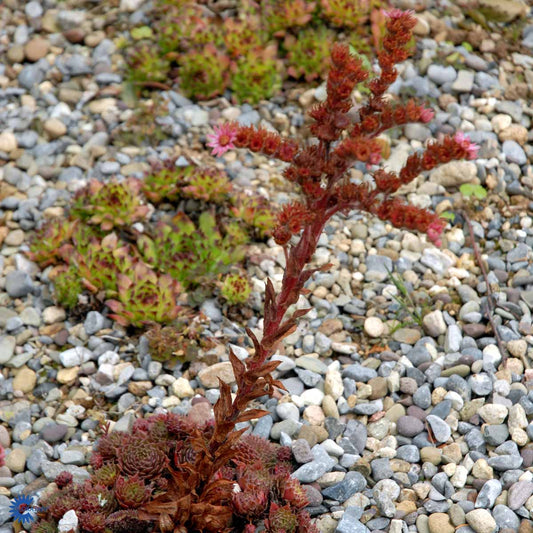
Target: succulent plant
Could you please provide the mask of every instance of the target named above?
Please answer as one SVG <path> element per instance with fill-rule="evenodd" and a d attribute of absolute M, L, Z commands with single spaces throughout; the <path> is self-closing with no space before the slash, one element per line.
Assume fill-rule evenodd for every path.
<path fill-rule="evenodd" d="M 159 448 L 147 439 L 129 439 L 118 451 L 118 459 L 120 471 L 129 476 L 133 476 L 137 475 L 143 478 L 155 477 L 161 474 L 167 465 L 168 458 L 162 449 Z"/>
<path fill-rule="evenodd" d="M 366 0 L 320 0 L 321 14 L 329 23 L 340 28 L 356 29 L 364 23 L 368 17 L 372 5 L 372 1 Z"/>
<path fill-rule="evenodd" d="M 100 240 L 93 238 L 86 246 L 83 242 L 71 259 L 73 270 L 77 273 L 85 288 L 95 293 L 103 290 L 106 297 L 110 298 L 116 295 L 118 290 L 118 274 L 130 272 L 136 260 L 136 252 L 132 246 L 119 239 L 115 233 L 110 233 Z"/>
<path fill-rule="evenodd" d="M 161 162 L 156 163 L 144 178 L 142 190 L 145 195 L 152 203 L 157 204 L 166 201 L 173 203 L 179 200 L 181 193 L 181 189 L 186 179 L 195 169 L 194 165 L 190 165 L 183 167 L 176 167 L 176 158 L 171 158 Z"/>
<path fill-rule="evenodd" d="M 316 28 L 307 28 L 300 31 L 297 37 L 289 34 L 284 41 L 284 47 L 287 51 L 287 72 L 292 78 L 299 79 L 303 77 L 308 82 L 318 78 L 325 79 L 329 68 L 329 58 L 331 46 L 335 39 L 335 33 L 324 26 Z"/>
<path fill-rule="evenodd" d="M 120 506 L 126 509 L 135 509 L 141 507 L 144 503 L 148 501 L 152 493 L 152 489 L 151 485 L 147 485 L 144 480 L 138 474 L 130 477 L 119 476 L 115 483 L 115 496 Z"/>
<path fill-rule="evenodd" d="M 245 56 L 240 58 L 236 63 L 232 77 L 231 88 L 236 99 L 239 103 L 246 102 L 253 104 L 257 103 L 261 100 L 267 99 L 274 95 L 281 87 L 281 76 L 279 72 L 278 62 L 270 54 L 266 54 L 260 49 L 256 49 L 248 52 Z"/>
<path fill-rule="evenodd" d="M 158 274 L 141 261 L 134 263 L 132 271 L 125 274 L 117 274 L 117 299 L 107 300 L 106 304 L 112 311 L 110 317 L 116 320 L 120 325 L 140 327 L 152 322 L 167 323 L 175 319 L 178 315 L 181 308 L 177 304 L 177 299 L 181 291 L 181 286 L 177 281 L 167 274 Z"/>
<path fill-rule="evenodd" d="M 229 199 L 233 205 L 230 210 L 231 214 L 238 219 L 243 221 L 249 226 L 255 229 L 261 238 L 271 233 L 276 223 L 276 215 L 266 200 L 266 199 L 258 195 L 249 195 L 245 193 L 236 193 Z"/>
<path fill-rule="evenodd" d="M 178 317 L 172 325 L 162 327 L 160 324 L 154 324 L 146 333 L 149 342 L 150 352 L 152 359 L 163 362 L 188 361 L 192 361 L 197 360 L 201 350 L 206 351 L 215 346 L 215 340 L 202 334 L 202 323 L 206 320 L 200 314 L 193 317 Z"/>
<path fill-rule="evenodd" d="M 62 306 L 67 309 L 73 309 L 78 303 L 80 294 L 82 294 L 84 288 L 77 269 L 73 266 L 68 267 L 65 265 L 54 272 L 53 278 L 51 275 L 54 286 L 56 301 Z"/>
<path fill-rule="evenodd" d="M 37 231 L 30 244 L 30 250 L 28 254 L 31 260 L 35 261 L 43 268 L 66 260 L 72 252 L 72 246 L 70 241 L 77 228 L 78 222 L 73 220 L 57 218 L 53 218 L 46 223 L 41 229 Z"/>
<path fill-rule="evenodd" d="M 310 2 L 306 0 L 265 0 L 263 3 L 263 12 L 264 22 L 268 30 L 269 34 L 278 37 L 283 37 L 287 29 L 304 26 L 311 20 L 313 11 L 315 10 L 316 2 Z"/>
<path fill-rule="evenodd" d="M 251 51 L 261 48 L 265 40 L 262 29 L 260 24 L 259 17 L 251 15 L 245 19 L 238 19 L 229 17 L 223 21 L 223 36 L 224 44 L 229 55 L 235 59 L 245 56 Z"/>
<path fill-rule="evenodd" d="M 241 246 L 242 242 L 235 242 L 235 237 L 231 234 L 222 235 L 219 229 L 214 215 L 206 211 L 200 215 L 197 228 L 188 216 L 180 212 L 172 219 L 171 223 L 159 223 L 152 237 L 145 235 L 140 236 L 138 240 L 138 246 L 146 262 L 151 265 L 156 265 L 159 270 L 169 274 L 186 287 L 202 283 L 206 277 L 211 278 L 242 259 L 244 253 Z"/>
<path fill-rule="evenodd" d="M 56 477 L 55 482 L 58 488 L 61 489 L 72 483 L 73 479 L 73 477 L 71 473 L 67 471 L 63 471 L 65 472 L 62 472 Z"/>
<path fill-rule="evenodd" d="M 105 517 L 103 514 L 94 512 L 81 512 L 79 515 L 79 524 L 81 529 L 90 533 L 105 533 Z"/>
<path fill-rule="evenodd" d="M 77 193 L 71 210 L 71 215 L 80 218 L 90 224 L 98 225 L 102 231 L 106 232 L 118 227 L 130 226 L 134 223 L 145 219 L 149 212 L 149 207 L 141 203 L 140 191 L 142 187 L 142 182 L 135 178 L 129 178 L 120 182 L 113 180 L 105 184 L 95 179 L 90 180 L 88 186 L 81 191 Z"/>
<path fill-rule="evenodd" d="M 229 71 L 230 61 L 227 55 L 216 48 L 212 43 L 208 43 L 200 50 L 192 50 L 179 56 L 178 60 L 179 68 L 179 83 L 181 91 L 188 97 L 192 97 L 200 100 L 204 100 L 212 98 L 223 93 L 229 84 Z"/>
<path fill-rule="evenodd" d="M 234 273 L 226 276 L 223 283 L 220 291 L 223 298 L 227 300 L 229 304 L 233 305 L 238 304 L 244 304 L 248 299 L 251 293 L 251 287 L 248 280 L 245 276 Z"/>
<path fill-rule="evenodd" d="M 155 32 L 158 38 L 158 45 L 159 49 L 162 54 L 176 53 L 181 49 L 183 50 L 190 46 L 195 34 L 203 30 L 206 24 L 204 12 L 201 7 L 196 2 L 184 1 L 174 1 L 170 2 L 163 0 L 157 0 L 155 12 L 157 19 L 155 23 Z"/>
<path fill-rule="evenodd" d="M 31 533 L 57 533 L 57 523 L 52 520 L 47 520 L 45 521 L 40 521 L 37 523 L 33 524 L 31 529 Z"/>
<path fill-rule="evenodd" d="M 144 43 L 133 48 L 129 48 L 130 52 L 126 55 L 126 61 L 128 65 L 128 81 L 138 87 L 142 87 L 148 83 L 154 82 L 159 83 L 166 83 L 170 69 L 170 61 L 165 56 L 160 54 L 158 47 L 151 43 Z"/>
<path fill-rule="evenodd" d="M 110 462 L 105 463 L 99 468 L 95 470 L 91 478 L 94 483 L 107 487 L 113 487 L 117 477 L 120 470 L 118 465 Z M 57 478 L 56 481 L 57 484 Z"/>
<path fill-rule="evenodd" d="M 48 533 L 50 524 L 56 526 L 66 508 L 75 509 L 80 521 L 80 533 L 143 533 L 161 531 L 201 531 L 207 533 L 228 533 L 253 532 L 263 521 L 268 533 L 281 533 L 284 526 L 287 533 L 318 533 L 302 509 L 306 505 L 305 492 L 297 480 L 290 477 L 292 470 L 290 450 L 256 436 L 245 436 L 229 448 L 224 460 L 219 464 L 213 479 L 202 479 L 202 473 L 209 466 L 200 460 L 203 456 L 197 452 L 207 446 L 213 431 L 212 421 L 198 427 L 189 417 L 168 413 L 137 420 L 129 433 L 110 432 L 104 434 L 96 444 L 90 464 L 105 463 L 93 472 L 89 480 L 79 484 L 70 483 L 57 489 L 42 500 L 44 510 L 34 525 L 34 531 Z"/>
<path fill-rule="evenodd" d="M 220 204 L 227 201 L 229 195 L 232 190 L 231 184 L 228 179 L 227 174 L 222 170 L 215 167 L 198 167 L 184 177 L 184 185 L 181 189 L 181 195 L 183 196 L 217 204 Z"/>

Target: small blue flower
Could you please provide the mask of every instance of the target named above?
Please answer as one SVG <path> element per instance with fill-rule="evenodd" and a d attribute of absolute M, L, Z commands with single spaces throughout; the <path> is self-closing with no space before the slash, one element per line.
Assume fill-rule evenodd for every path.
<path fill-rule="evenodd" d="M 15 498 L 10 504 L 10 515 L 14 518 L 15 522 L 19 522 L 23 525 L 26 523 L 30 523 L 35 520 L 34 509 L 34 501 L 32 496 L 26 495 L 20 495 Z"/>

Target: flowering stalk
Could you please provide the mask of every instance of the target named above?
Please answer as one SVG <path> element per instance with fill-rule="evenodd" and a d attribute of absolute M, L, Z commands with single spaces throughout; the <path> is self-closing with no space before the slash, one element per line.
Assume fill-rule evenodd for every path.
<path fill-rule="evenodd" d="M 263 416 L 269 412 L 257 409 L 245 411 L 250 401 L 266 394 L 272 396 L 276 387 L 284 389 L 282 384 L 272 378 L 271 373 L 280 363 L 275 361 L 267 362 L 281 340 L 295 330 L 297 319 L 307 313 L 308 309 L 295 311 L 290 317 L 285 318 L 287 311 L 305 291 L 304 284 L 317 269 L 305 267 L 311 260 L 325 224 L 336 213 L 359 209 L 390 221 L 394 226 L 426 233 L 431 241 L 438 245 L 446 222 L 431 212 L 408 204 L 390 195 L 422 172 L 455 159 L 474 159 L 478 149 L 461 133 L 427 145 L 422 153 L 411 155 L 398 174 L 374 167 L 381 161 L 382 145 L 377 136 L 391 127 L 411 122 L 428 123 L 434 116 L 433 111 L 411 100 L 393 107 L 382 98 L 384 93 L 398 75 L 394 65 L 406 59 L 409 54 L 407 47 L 416 21 L 412 14 L 395 9 L 388 13 L 387 32 L 377 59 L 382 72 L 368 83 L 371 94 L 368 103 L 359 109 L 355 123 L 346 115 L 352 106 L 351 94 L 356 85 L 369 77 L 360 59 L 350 54 L 348 46 L 339 44 L 333 46 L 331 56 L 332 67 L 327 80 L 327 99 L 310 111 L 314 123 L 309 127 L 319 142 L 306 147 L 261 128 L 244 127 L 232 122 L 216 128 L 208 143 L 216 156 L 235 148 L 247 148 L 291 164 L 283 171 L 287 180 L 300 184 L 303 200 L 283 206 L 278 217 L 273 239 L 284 248 L 286 264 L 280 291 L 277 295 L 271 282 L 267 280 L 264 309 L 264 332 L 261 341 L 248 329 L 256 352 L 243 363 L 230 350 L 230 357 L 238 388 L 232 401 L 229 385 L 220 382 L 220 398 L 215 406 L 215 428 L 207 453 L 212 457 L 212 473 L 220 467 L 219 458 L 230 449 L 244 430 L 235 431 L 235 424 Z M 365 162 L 371 172 L 375 183 L 352 183 L 346 172 L 357 161 Z"/>

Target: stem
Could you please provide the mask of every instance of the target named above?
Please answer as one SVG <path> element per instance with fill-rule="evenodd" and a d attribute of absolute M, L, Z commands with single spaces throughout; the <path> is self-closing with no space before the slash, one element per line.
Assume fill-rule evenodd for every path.
<path fill-rule="evenodd" d="M 209 450 L 212 457 L 212 465 L 216 464 L 217 452 L 228 436 L 234 429 L 238 418 L 247 407 L 252 398 L 258 397 L 255 393 L 258 379 L 257 374 L 262 368 L 268 358 L 274 354 L 278 343 L 280 325 L 289 307 L 297 301 L 306 279 L 304 268 L 310 261 L 314 253 L 323 228 L 329 217 L 324 209 L 315 211 L 322 214 L 310 225 L 305 227 L 297 244 L 286 254 L 287 262 L 283 277 L 281 290 L 271 303 L 269 310 L 265 314 L 264 330 L 263 336 L 257 347 L 255 355 L 248 360 L 241 384 L 239 384 L 236 395 L 225 418 L 223 428 L 216 424 L 213 435 L 209 443 Z"/>

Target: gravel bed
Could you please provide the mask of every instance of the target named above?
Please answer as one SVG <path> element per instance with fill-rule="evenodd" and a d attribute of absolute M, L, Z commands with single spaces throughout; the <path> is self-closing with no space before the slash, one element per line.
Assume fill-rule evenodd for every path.
<path fill-rule="evenodd" d="M 438 16 L 444 3 L 428 2 L 418 16 L 416 57 L 400 67 L 401 77 L 390 90 L 394 94 L 414 94 L 434 106 L 437 118 L 429 125 L 414 124 L 390 135 L 390 169 L 400 168 L 408 154 L 430 138 L 460 130 L 481 146 L 479 160 L 446 164 L 403 190 L 413 204 L 460 213 L 446 231 L 442 250 L 419 237 L 358 213 L 333 218 L 321 237 L 315 258 L 317 265 L 333 263 L 331 270 L 314 276 L 298 305 L 312 308 L 275 358 L 282 361 L 276 372 L 290 393 L 262 401 L 271 414 L 250 425 L 251 432 L 292 447 L 297 467 L 294 476 L 307 486 L 311 512 L 322 532 L 355 533 L 488 533 L 533 532 L 533 146 L 532 141 L 533 23 L 529 14 L 519 38 L 521 48 L 503 59 L 495 54 L 503 35 L 490 33 L 476 52 L 442 38 L 443 23 L 457 26 L 462 14 Z M 214 350 L 218 363 L 167 366 L 151 359 L 146 338 L 134 339 L 104 314 L 94 310 L 76 320 L 55 304 L 48 274 L 25 256 L 30 236 L 46 219 L 62 214 L 73 193 L 93 178 L 143 176 L 151 161 L 175 155 L 213 162 L 204 147 L 210 128 L 222 119 L 267 126 L 284 133 L 302 134 L 305 108 L 324 97 L 324 86 L 298 89 L 254 107 L 233 105 L 224 98 L 196 105 L 175 91 L 162 92 L 168 114 L 156 120 L 168 137 L 155 146 L 119 145 L 116 134 L 132 114 L 119 99 L 123 60 L 110 36 L 116 21 L 142 22 L 151 5 L 141 0 L 124 0 L 104 13 L 64 2 L 4 0 L 0 8 L 0 246 L 0 444 L 6 448 L 6 465 L 0 468 L 0 533 L 15 531 L 9 511 L 10 499 L 22 494 L 39 494 L 64 469 L 83 481 L 100 419 L 105 415 L 116 421 L 113 430 L 128 430 L 137 416 L 168 410 L 205 416 L 206 399 L 212 405 L 218 399 L 217 376 L 233 379 L 225 348 Z M 283 168 L 262 157 L 238 152 L 216 160 L 238 186 L 260 192 L 276 204 L 292 199 L 293 191 L 272 186 Z M 221 302 L 210 298 L 202 306 L 211 334 L 232 344 L 238 356 L 247 356 L 242 327 L 261 328 L 257 316 L 240 325 L 224 316 Z M 254 246 L 263 259 L 247 266 L 254 288 L 252 309 L 260 316 L 262 291 L 267 277 L 280 284 L 283 250 L 272 242 Z M 421 323 L 409 322 L 390 272 L 400 279 L 423 315 Z M 488 269 L 489 288 L 476 262 L 459 207 L 470 211 L 474 235 Z M 484 185 L 490 195 L 478 205 L 463 198 L 457 187 L 470 181 Z M 521 7 L 520 0 L 501 1 L 508 14 Z M 498 330 L 500 346 L 490 326 L 489 315 Z"/>

